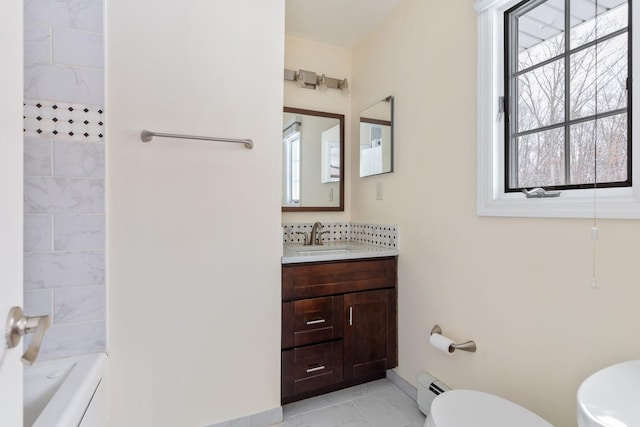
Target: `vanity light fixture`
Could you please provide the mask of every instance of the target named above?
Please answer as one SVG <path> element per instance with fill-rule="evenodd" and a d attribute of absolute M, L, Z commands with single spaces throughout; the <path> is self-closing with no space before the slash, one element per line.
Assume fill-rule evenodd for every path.
<path fill-rule="evenodd" d="M 329 88 L 339 89 L 345 94 L 349 94 L 349 88 L 347 78 L 339 79 L 331 77 L 327 77 L 324 73 L 319 76 L 314 71 L 300 70 L 294 70 L 284 69 L 284 80 L 295 81 L 298 86 L 302 88 L 313 89 L 317 89 L 321 91 L 325 91 Z"/>

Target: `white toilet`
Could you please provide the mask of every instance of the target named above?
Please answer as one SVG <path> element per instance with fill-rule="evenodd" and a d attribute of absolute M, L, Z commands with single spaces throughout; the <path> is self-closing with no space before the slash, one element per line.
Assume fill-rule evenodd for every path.
<path fill-rule="evenodd" d="M 450 390 L 438 395 L 432 402 L 430 412 L 423 427 L 554 427 L 542 418 L 526 409 L 512 402 L 494 395 L 478 391 L 468 390 Z"/>
<path fill-rule="evenodd" d="M 640 426 L 640 360 L 633 360 L 615 364 L 605 368 L 589 376 L 580 386 L 577 393 L 577 418 L 579 427 L 634 426 Z"/>

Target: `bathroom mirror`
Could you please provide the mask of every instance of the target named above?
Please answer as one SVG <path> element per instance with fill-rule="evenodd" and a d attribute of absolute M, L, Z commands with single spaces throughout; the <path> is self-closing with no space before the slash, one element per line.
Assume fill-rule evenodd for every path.
<path fill-rule="evenodd" d="M 288 107 L 284 107 L 282 144 L 283 148 L 283 188 L 282 211 L 344 211 L 344 115 Z"/>
<path fill-rule="evenodd" d="M 393 96 L 388 96 L 365 110 L 360 115 L 360 177 L 375 175 L 392 172 L 393 170 Z"/>

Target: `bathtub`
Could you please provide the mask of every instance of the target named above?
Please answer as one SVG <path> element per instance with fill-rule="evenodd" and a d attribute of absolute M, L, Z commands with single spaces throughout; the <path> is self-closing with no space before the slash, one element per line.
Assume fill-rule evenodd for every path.
<path fill-rule="evenodd" d="M 24 368 L 24 427 L 74 427 L 78 426 L 87 427 L 107 426 L 107 416 L 106 381 L 102 381 L 106 368 L 106 354 L 102 353 L 91 354 L 38 362 L 32 366 Z"/>

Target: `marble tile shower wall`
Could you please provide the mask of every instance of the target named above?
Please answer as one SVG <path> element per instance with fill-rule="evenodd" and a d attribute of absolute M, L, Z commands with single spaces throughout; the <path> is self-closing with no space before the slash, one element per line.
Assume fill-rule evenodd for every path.
<path fill-rule="evenodd" d="M 105 156 L 103 127 L 104 93 L 103 0 L 24 0 L 24 80 L 25 84 L 24 191 L 24 306 L 27 315 L 50 314 L 53 324 L 45 337 L 40 357 L 46 359 L 104 350 L 106 341 L 105 260 Z"/>

